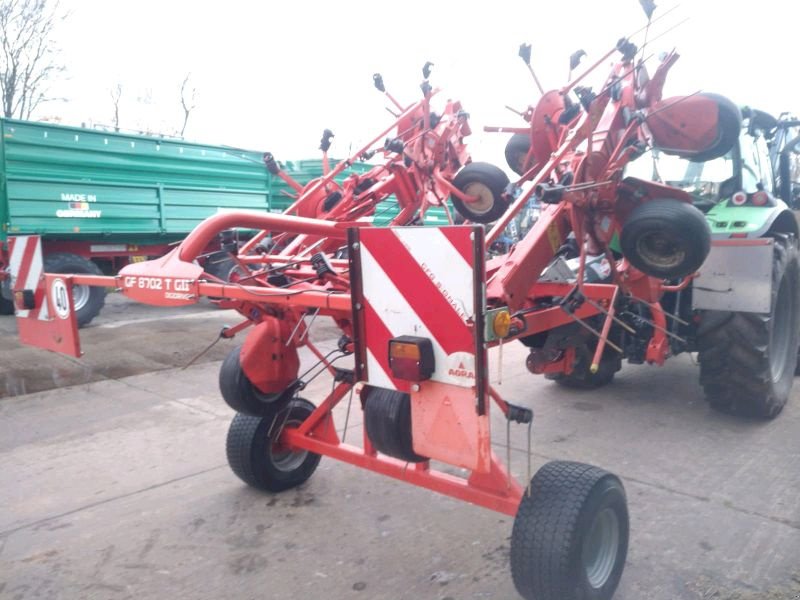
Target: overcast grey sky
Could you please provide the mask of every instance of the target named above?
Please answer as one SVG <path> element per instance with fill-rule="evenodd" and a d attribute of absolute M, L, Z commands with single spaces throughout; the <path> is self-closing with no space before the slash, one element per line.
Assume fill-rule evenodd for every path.
<path fill-rule="evenodd" d="M 575 0 L 571 2 L 467 2 L 407 0 L 400 2 L 289 2 L 149 0 L 61 0 L 71 14 L 58 33 L 70 79 L 58 89 L 70 101 L 48 106 L 39 117 L 60 117 L 64 123 L 111 123 L 112 107 L 109 92 L 118 82 L 124 86 L 120 125 L 130 128 L 175 129 L 180 123 L 179 86 L 188 71 L 199 94 L 186 134 L 187 139 L 270 151 L 284 159 L 316 156 L 320 132 L 327 127 L 337 134 L 332 154 L 341 156 L 376 133 L 391 120 L 382 97 L 372 88 L 372 74 L 380 70 L 390 91 L 405 104 L 418 98 L 422 63 L 435 62 L 432 83 L 444 89 L 442 96 L 460 99 L 471 116 L 474 134 L 469 144 L 476 159 L 501 163 L 505 137 L 481 132 L 483 124 L 517 125 L 522 121 L 504 108 L 505 103 L 521 108 L 537 100 L 538 93 L 516 51 L 521 42 L 532 43 L 535 69 L 547 89 L 565 84 L 570 53 L 583 47 L 591 64 L 619 39 L 646 24 L 638 0 Z M 738 103 L 755 105 L 774 112 L 799 110 L 797 4 L 775 0 L 746 1 L 688 0 L 652 28 L 654 36 L 687 17 L 688 21 L 650 45 L 647 55 L 676 47 L 682 56 L 669 75 L 666 95 L 688 94 L 700 89 L 725 94 Z M 658 1 L 660 13 L 676 4 Z M 597 76 L 605 77 L 608 68 L 601 67 Z M 150 104 L 136 101 L 149 95 Z"/>

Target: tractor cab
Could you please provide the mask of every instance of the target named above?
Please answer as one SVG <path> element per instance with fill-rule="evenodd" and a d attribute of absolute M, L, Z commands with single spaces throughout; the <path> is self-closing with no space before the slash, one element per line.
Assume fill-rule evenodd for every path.
<path fill-rule="evenodd" d="M 777 193 L 791 208 L 796 209 L 800 208 L 800 120 L 788 113 L 782 113 L 777 120 L 775 129 L 769 140 L 769 150 L 773 171 L 773 176 Z"/>
<path fill-rule="evenodd" d="M 653 148 L 628 165 L 625 175 L 659 182 L 683 190 L 691 196 L 695 206 L 705 213 L 714 238 L 759 238 L 794 203 L 794 196 L 800 192 L 800 121 L 779 120 L 762 111 L 742 108 L 742 124 L 737 143 L 723 155 L 702 161 L 672 154 L 668 150 Z M 793 126 L 781 126 L 782 122 Z"/>

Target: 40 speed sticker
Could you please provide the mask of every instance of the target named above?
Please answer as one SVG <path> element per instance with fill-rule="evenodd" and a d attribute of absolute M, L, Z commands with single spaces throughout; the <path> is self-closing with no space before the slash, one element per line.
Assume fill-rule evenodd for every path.
<path fill-rule="evenodd" d="M 53 280 L 51 288 L 51 300 L 56 313 L 60 319 L 68 319 L 71 311 L 69 300 L 69 296 L 66 283 L 62 279 L 58 278 Z"/>

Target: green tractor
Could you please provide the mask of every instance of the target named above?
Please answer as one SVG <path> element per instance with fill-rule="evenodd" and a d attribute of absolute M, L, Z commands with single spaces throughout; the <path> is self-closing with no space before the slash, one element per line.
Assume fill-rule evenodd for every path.
<path fill-rule="evenodd" d="M 782 410 L 788 399 L 798 363 L 798 346 L 800 342 L 800 265 L 798 224 L 792 209 L 800 191 L 800 123 L 784 115 L 779 119 L 757 110 L 743 109 L 739 141 L 726 155 L 706 160 L 689 160 L 656 149 L 649 152 L 629 165 L 625 175 L 652 180 L 689 192 L 695 206 L 704 213 L 712 233 L 712 248 L 697 277 L 684 290 L 668 292 L 660 302 L 669 315 L 668 327 L 672 354 L 697 351 L 700 365 L 700 380 L 710 405 L 722 411 L 759 418 L 773 418 Z M 555 379 L 567 386 L 589 388 L 609 383 L 622 364 L 619 355 L 594 373 L 578 361 L 572 374 Z M 636 347 L 636 336 L 627 336 L 622 331 L 620 339 L 629 362 L 644 362 L 644 349 Z M 648 326 L 645 314 L 641 326 Z"/>

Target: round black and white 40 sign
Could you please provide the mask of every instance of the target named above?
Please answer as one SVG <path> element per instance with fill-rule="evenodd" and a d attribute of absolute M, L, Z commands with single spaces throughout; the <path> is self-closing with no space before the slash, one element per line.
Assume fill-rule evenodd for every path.
<path fill-rule="evenodd" d="M 51 299 L 56 312 L 59 317 L 66 320 L 70 314 L 70 307 L 67 287 L 64 281 L 60 279 L 54 279 L 51 288 Z"/>

